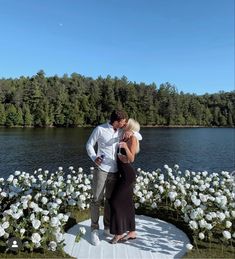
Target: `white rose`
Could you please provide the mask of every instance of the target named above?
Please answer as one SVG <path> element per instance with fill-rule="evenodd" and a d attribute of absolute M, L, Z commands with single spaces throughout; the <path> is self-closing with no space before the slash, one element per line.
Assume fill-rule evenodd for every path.
<path fill-rule="evenodd" d="M 202 241 L 205 237 L 204 233 L 200 232 L 199 235 L 199 237 Z"/>
<path fill-rule="evenodd" d="M 4 236 L 5 232 L 4 227 L 3 229 L 0 225 L 0 237 L 3 236 Z"/>
<path fill-rule="evenodd" d="M 189 251 L 193 249 L 193 245 L 189 244 L 187 244 L 186 247 Z"/>
<path fill-rule="evenodd" d="M 231 239 L 231 233 L 228 231 L 224 231 L 222 232 L 225 239 L 227 240 Z"/>
<path fill-rule="evenodd" d="M 41 236 L 37 233 L 33 233 L 32 238 L 31 236 L 32 242 L 36 244 L 36 243 L 40 243 L 41 239 Z"/>
<path fill-rule="evenodd" d="M 33 219 L 32 224 L 34 228 L 34 229 L 38 229 L 39 228 L 41 224 L 40 220 L 37 219 Z"/>
<path fill-rule="evenodd" d="M 54 251 L 56 251 L 57 245 L 58 244 L 54 241 L 50 241 L 49 245 L 47 246 L 49 246 L 49 250 Z"/>
<path fill-rule="evenodd" d="M 226 221 L 226 228 L 230 228 L 232 226 L 232 222 L 230 221 Z"/>
<path fill-rule="evenodd" d="M 2 226 L 3 229 L 7 229 L 9 226 L 10 225 L 8 221 L 7 221 L 3 223 Z"/>
<path fill-rule="evenodd" d="M 82 235 L 85 235 L 86 231 L 87 230 L 83 227 L 81 227 L 79 228 Z"/>

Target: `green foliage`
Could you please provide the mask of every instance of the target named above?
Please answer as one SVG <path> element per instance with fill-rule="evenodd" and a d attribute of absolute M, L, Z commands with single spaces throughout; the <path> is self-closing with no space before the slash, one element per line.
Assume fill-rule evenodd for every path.
<path fill-rule="evenodd" d="M 141 125 L 182 126 L 223 126 L 234 127 L 235 123 L 235 91 L 226 93 L 222 92 L 215 94 L 198 96 L 194 94 L 185 94 L 182 92 L 178 93 L 176 87 L 168 82 L 160 85 L 158 89 L 154 83 L 148 85 L 144 83 L 129 82 L 125 75 L 121 78 L 107 76 L 106 78 L 99 77 L 94 79 L 74 73 L 71 76 L 65 75 L 61 78 L 57 76 L 49 77 L 45 77 L 44 71 L 40 70 L 35 76 L 29 77 L 21 77 L 18 79 L 0 79 L 0 126 L 11 126 L 58 127 L 71 127 L 100 124 L 108 120 L 111 112 L 115 108 L 120 108 L 125 109 L 129 116 L 138 120 Z"/>
<path fill-rule="evenodd" d="M 3 104 L 1 102 L 0 105 L 0 126 L 1 126 L 5 125 L 6 121 L 6 117 L 5 108 Z"/>

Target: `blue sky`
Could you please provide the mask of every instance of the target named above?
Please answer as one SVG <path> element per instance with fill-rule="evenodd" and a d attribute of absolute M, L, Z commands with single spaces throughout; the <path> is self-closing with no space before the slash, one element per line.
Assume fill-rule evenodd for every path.
<path fill-rule="evenodd" d="M 131 81 L 150 83 L 155 82 L 158 87 L 162 83 L 169 82 L 177 87 L 178 91 L 200 94 L 234 90 L 234 0 L 78 0 L 0 0 L 0 78 L 27 76 L 35 75 L 42 68 L 47 76 L 76 73 L 96 78 L 100 75 L 104 77 L 108 75 L 120 77 L 125 76 Z"/>

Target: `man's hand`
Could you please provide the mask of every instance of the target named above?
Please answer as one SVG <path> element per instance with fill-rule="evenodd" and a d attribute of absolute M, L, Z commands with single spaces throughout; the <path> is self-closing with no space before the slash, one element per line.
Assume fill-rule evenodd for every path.
<path fill-rule="evenodd" d="M 96 157 L 95 161 L 94 161 L 97 166 L 98 164 L 98 166 L 102 163 L 103 159 L 100 157 Z"/>

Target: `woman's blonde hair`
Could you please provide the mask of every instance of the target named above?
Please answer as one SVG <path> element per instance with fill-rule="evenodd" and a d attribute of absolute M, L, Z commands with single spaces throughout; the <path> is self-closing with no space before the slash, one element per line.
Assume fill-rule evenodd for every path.
<path fill-rule="evenodd" d="M 125 128 L 125 130 L 129 131 L 138 132 L 140 131 L 140 125 L 137 121 L 132 118 L 129 118 L 129 119 Z M 137 145 L 136 152 L 137 154 L 140 150 L 139 143 L 139 141 L 136 137 L 137 141 Z"/>

